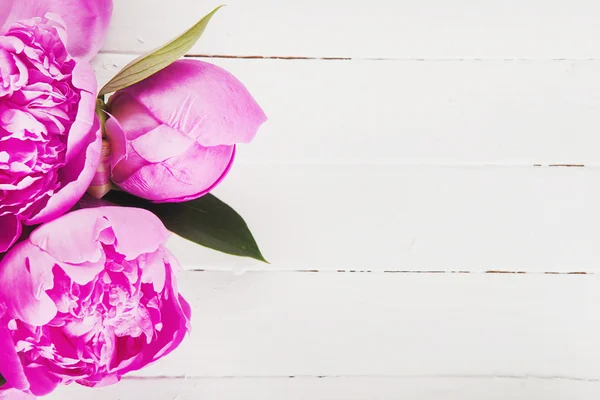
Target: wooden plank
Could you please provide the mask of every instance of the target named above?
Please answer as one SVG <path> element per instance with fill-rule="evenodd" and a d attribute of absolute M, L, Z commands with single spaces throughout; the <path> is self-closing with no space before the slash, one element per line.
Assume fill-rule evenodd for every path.
<path fill-rule="evenodd" d="M 600 87 L 599 62 L 571 63 L 539 62 L 339 62 L 222 60 L 217 62 L 241 77 L 272 117 L 251 146 L 240 146 L 237 165 L 217 193 L 246 217 L 267 257 L 276 269 L 381 270 L 429 270 L 596 271 L 599 264 L 599 180 L 596 151 L 600 146 Z M 177 240 L 173 245 L 188 268 L 222 269 L 241 268 L 264 269 L 262 264 L 226 257 Z M 104 81 L 132 56 L 102 56 L 95 62 L 100 81 Z M 535 164 L 589 165 L 584 168 L 533 168 Z"/>
<path fill-rule="evenodd" d="M 534 399 L 557 400 L 571 399 L 586 400 L 596 400 L 600 394 L 600 386 L 599 382 L 575 381 L 552 379 L 470 378 L 465 377 L 453 378 L 330 378 L 215 378 L 184 380 L 126 380 L 114 386 L 96 389 L 91 389 L 75 385 L 64 388 L 47 397 L 50 400 L 63 400 L 83 398 L 90 400 L 99 400 L 134 399 L 144 392 L 144 400 L 283 400 L 393 400 L 404 399 L 437 400 L 441 399 L 452 400 L 504 400 L 508 398 L 515 400 L 529 400 Z"/>
<path fill-rule="evenodd" d="M 240 147 L 239 160 L 264 163 L 284 163 L 475 164 L 523 165 L 544 164 L 598 164 L 600 120 L 600 61 L 561 62 L 539 61 L 502 62 L 498 61 L 427 62 L 381 61 L 348 61 L 216 60 L 209 60 L 229 70 L 247 85 L 270 118 L 252 145 Z M 100 82 L 105 82 L 133 57 L 125 55 L 102 55 L 95 63 Z"/>
<path fill-rule="evenodd" d="M 229 270 L 274 270 L 463 271 L 596 272 L 600 263 L 600 206 L 600 172 L 594 168 L 466 168 L 458 167 L 355 165 L 261 165 L 238 163 L 214 193 L 244 216 L 271 265 L 225 255 L 176 239 L 170 245 L 187 268 Z"/>
<path fill-rule="evenodd" d="M 225 377 L 337 376 L 348 377 L 433 377 L 437 376 L 514 377 L 559 377 L 566 380 L 600 380 L 600 348 L 597 344 L 600 333 L 600 277 L 591 275 L 416 274 L 384 274 L 254 272 L 243 274 L 216 272 L 188 272 L 180 275 L 180 288 L 193 307 L 193 333 L 175 353 L 141 373 L 146 376 Z"/>
<path fill-rule="evenodd" d="M 217 15 L 199 44 L 192 50 L 197 53 L 212 54 L 273 56 L 415 58 L 587 58 L 600 56 L 600 46 L 595 38 L 600 36 L 600 5 L 596 2 L 581 0 L 565 2 L 551 2 L 539 0 L 489 0 L 485 2 L 466 0 L 449 2 L 442 0 L 373 0 L 369 2 L 350 2 L 338 0 L 309 0 L 283 3 L 277 0 L 229 0 L 226 7 Z M 109 36 L 104 48 L 111 52 L 141 52 L 155 47 L 180 33 L 222 2 L 217 1 L 199 2 L 192 0 L 171 0 L 166 8 L 162 0 L 116 0 L 114 16 Z"/>

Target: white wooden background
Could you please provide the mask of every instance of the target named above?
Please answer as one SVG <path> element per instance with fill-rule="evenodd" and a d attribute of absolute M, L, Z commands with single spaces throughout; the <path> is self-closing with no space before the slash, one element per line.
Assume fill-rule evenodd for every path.
<path fill-rule="evenodd" d="M 253 145 L 240 147 L 238 161 L 229 177 L 215 193 L 245 216 L 271 265 L 220 255 L 176 239 L 171 244 L 188 269 L 180 276 L 182 291 L 194 307 L 194 331 L 179 351 L 154 366 L 110 388 L 94 390 L 72 386 L 54 394 L 50 399 L 196 400 L 597 399 L 600 394 L 600 229 L 600 3 L 590 0 L 370 0 L 229 0 L 190 55 L 225 67 L 245 83 L 271 118 Z M 220 3 L 206 0 L 115 0 L 115 13 L 108 39 L 94 66 L 103 83 L 131 59 L 179 33 Z"/>

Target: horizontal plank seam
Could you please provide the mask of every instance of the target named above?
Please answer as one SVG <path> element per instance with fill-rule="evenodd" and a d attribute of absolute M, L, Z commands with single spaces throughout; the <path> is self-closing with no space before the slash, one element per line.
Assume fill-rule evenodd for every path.
<path fill-rule="evenodd" d="M 463 168 L 467 169 L 480 168 L 554 168 L 577 168 L 600 169 L 600 164 L 566 163 L 537 163 L 483 162 L 446 162 L 424 161 L 382 160 L 299 160 L 242 160 L 237 161 L 237 165 L 262 166 L 271 166 L 275 165 L 286 166 L 385 166 L 408 167 L 428 167 L 451 168 Z"/>
<path fill-rule="evenodd" d="M 587 378 L 574 376 L 556 375 L 512 375 L 508 374 L 486 375 L 470 375 L 466 374 L 448 375 L 443 374 L 437 375 L 391 375 L 346 374 L 342 375 L 274 375 L 258 376 L 244 375 L 238 376 L 234 375 L 212 376 L 170 376 L 166 375 L 158 376 L 130 376 L 124 377 L 124 379 L 134 381 L 167 380 L 203 380 L 220 379 L 229 380 L 238 379 L 245 380 L 262 379 L 266 380 L 271 379 L 368 379 L 396 379 L 401 380 L 416 379 L 470 379 L 474 380 L 481 379 L 498 379 L 521 380 L 556 380 L 586 382 L 600 382 L 600 378 Z"/>
<path fill-rule="evenodd" d="M 312 273 L 335 274 L 349 273 L 388 274 L 494 274 L 529 275 L 596 275 L 596 271 L 543 271 L 499 270 L 388 270 L 365 270 L 351 269 L 347 270 L 343 269 L 293 269 L 254 267 L 233 267 L 229 268 L 221 267 L 205 267 L 201 268 L 189 268 L 184 270 L 187 272 L 214 272 L 233 273 L 237 275 L 242 275 L 248 273 L 262 273 L 266 272 L 273 273 Z"/>
<path fill-rule="evenodd" d="M 575 58 L 565 57 L 532 58 L 518 57 L 500 57 L 496 58 L 480 57 L 355 57 L 333 56 L 302 56 L 280 55 L 242 55 L 220 54 L 200 54 L 192 53 L 185 56 L 191 58 L 209 58 L 232 59 L 259 60 L 308 61 L 384 61 L 417 62 L 429 61 L 438 62 L 489 61 L 528 62 L 530 61 L 537 62 L 541 61 L 562 62 L 571 62 L 600 61 L 600 58 L 590 57 Z M 113 50 L 102 50 L 98 54 L 109 55 L 125 55 L 138 56 L 145 53 L 123 50 L 125 51 Z"/>
<path fill-rule="evenodd" d="M 277 56 L 269 55 L 265 56 L 259 55 L 230 55 L 208 54 L 188 54 L 184 57 L 193 58 L 208 58 L 231 59 L 271 60 L 291 60 L 328 61 L 387 61 L 410 62 L 439 62 L 486 61 L 544 61 L 560 62 L 585 61 L 598 61 L 598 58 L 513 58 L 509 57 L 489 58 L 467 57 L 425 57 L 421 58 L 417 57 L 399 57 L 395 58 L 377 57 L 330 57 L 292 56 Z"/>

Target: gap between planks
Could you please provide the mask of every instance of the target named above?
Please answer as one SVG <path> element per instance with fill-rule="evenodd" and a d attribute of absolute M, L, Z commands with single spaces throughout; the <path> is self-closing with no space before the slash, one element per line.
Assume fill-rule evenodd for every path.
<path fill-rule="evenodd" d="M 355 273 L 359 274 L 363 273 L 374 274 L 475 274 L 502 274 L 525 275 L 596 275 L 596 272 L 588 271 L 525 271 L 503 270 L 470 271 L 466 270 L 384 270 L 380 271 L 374 270 L 340 269 L 294 269 L 294 270 L 270 268 L 241 268 L 237 269 L 221 268 L 192 268 L 185 270 L 191 272 L 220 272 L 233 273 L 237 275 L 242 275 L 246 273 L 266 272 L 275 273 L 321 273 L 328 274 Z"/>
<path fill-rule="evenodd" d="M 541 58 L 509 57 L 492 58 L 472 57 L 355 57 L 333 56 L 304 56 L 282 55 L 242 55 L 220 54 L 212 54 L 193 53 L 183 56 L 187 58 L 206 58 L 229 59 L 273 60 L 291 61 L 296 60 L 321 61 L 387 61 L 410 62 L 468 62 L 472 61 L 479 62 L 538 62 L 542 61 L 557 62 L 591 62 L 600 61 L 600 58 L 592 57 L 563 57 Z M 116 50 L 106 51 L 101 50 L 98 54 L 113 55 L 124 55 L 139 56 L 145 53 L 127 50 L 119 51 Z"/>
<path fill-rule="evenodd" d="M 306 159 L 301 161 L 280 161 L 242 160 L 237 163 L 247 165 L 286 165 L 284 166 L 307 165 L 312 166 L 316 165 L 323 166 L 379 166 L 402 167 L 427 167 L 450 168 L 463 168 L 467 169 L 474 168 L 528 168 L 532 167 L 537 168 L 579 168 L 600 169 L 600 164 L 564 163 L 536 163 L 510 162 L 464 162 L 459 161 L 455 162 L 443 162 L 411 160 L 362 160 L 358 159 L 354 160 L 335 160 L 331 161 Z"/>
<path fill-rule="evenodd" d="M 247 59 L 270 60 L 299 60 L 322 61 L 387 61 L 410 62 L 457 62 L 470 61 L 485 62 L 483 61 L 523 62 L 532 61 L 537 62 L 542 61 L 563 62 L 599 61 L 599 58 L 479 58 L 475 57 L 445 58 L 410 58 L 412 57 L 400 58 L 370 57 L 339 57 L 332 56 L 328 57 L 302 56 L 282 56 L 268 55 L 264 56 L 258 55 L 234 55 L 212 54 L 188 54 L 183 57 L 190 58 L 208 58 L 231 59 Z"/>
<path fill-rule="evenodd" d="M 153 381 L 168 380 L 191 381 L 197 381 L 217 379 L 229 380 L 240 379 L 245 380 L 260 379 L 269 380 L 276 379 L 280 380 L 295 379 L 397 379 L 401 380 L 408 379 L 478 379 L 502 379 L 525 380 L 558 380 L 588 382 L 600 382 L 600 378 L 584 378 L 573 376 L 551 375 L 510 375 L 506 374 L 492 375 L 454 375 L 445 374 L 441 375 L 283 375 L 261 376 L 252 376 L 248 375 L 240 376 L 183 376 L 179 375 L 175 376 L 162 375 L 156 376 L 125 376 L 122 380 L 137 381 Z"/>

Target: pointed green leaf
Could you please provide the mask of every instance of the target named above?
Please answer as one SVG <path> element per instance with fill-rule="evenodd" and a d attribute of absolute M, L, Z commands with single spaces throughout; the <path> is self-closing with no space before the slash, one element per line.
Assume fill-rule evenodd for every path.
<path fill-rule="evenodd" d="M 203 18 L 191 28 L 180 36 L 161 47 L 137 58 L 126 66 L 100 90 L 99 96 L 105 95 L 127 87 L 139 82 L 165 68 L 185 55 L 200 38 L 213 15 L 223 6 L 219 6 Z"/>
<path fill-rule="evenodd" d="M 0 387 L 2 387 L 5 383 L 6 385 L 6 381 L 4 377 L 0 374 Z"/>
<path fill-rule="evenodd" d="M 103 198 L 105 200 L 121 206 L 142 208 L 150 211 L 160 218 L 166 227 L 172 232 L 198 244 L 225 253 L 233 255 L 252 258 L 260 261 L 267 262 L 261 253 L 256 242 L 243 218 L 233 209 L 213 195 L 208 194 L 198 199 L 182 203 L 153 203 L 120 191 L 112 191 Z"/>

